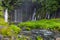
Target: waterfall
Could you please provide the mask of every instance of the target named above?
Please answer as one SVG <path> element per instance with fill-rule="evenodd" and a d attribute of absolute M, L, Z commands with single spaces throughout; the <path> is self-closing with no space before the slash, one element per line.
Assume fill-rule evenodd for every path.
<path fill-rule="evenodd" d="M 15 18 L 15 22 L 17 22 L 17 13 L 16 15 L 17 11 L 15 9 L 15 16 L 14 14 Z"/>
<path fill-rule="evenodd" d="M 48 14 L 48 20 L 50 18 L 50 14 Z"/>
<path fill-rule="evenodd" d="M 8 22 L 8 9 L 5 9 L 5 13 L 4 11 L 5 15 L 4 16 L 5 18 L 5 22 Z"/>
<path fill-rule="evenodd" d="M 36 20 L 36 16 L 35 18 L 36 12 L 36 8 L 34 8 L 33 17 L 32 15 L 32 20 Z"/>
<path fill-rule="evenodd" d="M 47 11 L 46 16 L 46 18 L 49 19 L 50 17 L 50 15 Z"/>

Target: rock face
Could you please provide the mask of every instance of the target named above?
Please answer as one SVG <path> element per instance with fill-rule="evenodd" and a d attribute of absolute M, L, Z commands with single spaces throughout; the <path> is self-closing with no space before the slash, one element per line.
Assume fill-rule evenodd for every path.
<path fill-rule="evenodd" d="M 23 0 L 20 2 L 22 2 L 21 6 L 16 6 L 14 10 L 9 14 L 10 16 L 11 21 L 14 22 L 19 22 L 32 20 L 32 17 L 34 12 L 35 4 L 31 2 L 33 1 L 31 0 Z"/>
<path fill-rule="evenodd" d="M 1 34 L 0 36 L 0 40 L 3 40 L 3 36 Z"/>

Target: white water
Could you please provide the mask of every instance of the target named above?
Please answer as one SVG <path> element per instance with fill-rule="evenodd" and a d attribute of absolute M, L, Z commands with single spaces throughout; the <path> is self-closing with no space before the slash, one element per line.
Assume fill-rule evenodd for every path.
<path fill-rule="evenodd" d="M 50 18 L 50 14 L 47 12 L 46 16 L 48 20 Z"/>
<path fill-rule="evenodd" d="M 50 14 L 48 14 L 48 20 L 50 18 Z"/>
<path fill-rule="evenodd" d="M 36 8 L 35 8 L 33 13 L 32 20 L 36 20 L 36 16 L 35 18 L 36 12 Z"/>
<path fill-rule="evenodd" d="M 5 9 L 5 13 L 4 18 L 5 16 L 5 22 L 8 22 L 8 9 Z"/>
<path fill-rule="evenodd" d="M 16 15 L 17 11 L 15 9 L 15 22 L 17 22 L 17 13 Z"/>

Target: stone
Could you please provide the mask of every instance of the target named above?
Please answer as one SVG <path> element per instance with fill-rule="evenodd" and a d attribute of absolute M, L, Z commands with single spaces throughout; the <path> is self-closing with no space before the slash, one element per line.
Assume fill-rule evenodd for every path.
<path fill-rule="evenodd" d="M 20 32 L 20 35 L 23 34 L 21 35 L 27 36 L 31 36 L 29 37 L 33 40 L 36 40 L 34 39 L 38 36 L 40 36 L 45 40 L 53 40 L 57 38 L 53 36 L 56 34 L 52 31 L 48 30 L 44 30 L 40 29 L 42 30 L 38 29 L 34 29 L 29 31 L 24 31 Z M 21 36 L 17 36 L 20 37 L 21 37 Z"/>
<path fill-rule="evenodd" d="M 16 40 L 16 37 L 12 36 L 12 40 Z"/>
<path fill-rule="evenodd" d="M 60 33 L 56 32 L 55 37 L 54 35 L 55 40 L 60 40 Z"/>
<path fill-rule="evenodd" d="M 4 40 L 11 40 L 8 38 L 4 38 Z"/>
<path fill-rule="evenodd" d="M 3 36 L 1 34 L 0 36 L 0 40 L 3 40 Z"/>
<path fill-rule="evenodd" d="M 60 40 L 60 37 L 59 37 L 57 38 L 56 39 L 56 40 Z"/>

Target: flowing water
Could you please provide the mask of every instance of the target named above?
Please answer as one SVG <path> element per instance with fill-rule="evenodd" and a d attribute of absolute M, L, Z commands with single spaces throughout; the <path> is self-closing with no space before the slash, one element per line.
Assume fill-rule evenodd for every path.
<path fill-rule="evenodd" d="M 35 4 L 31 1 L 33 0 L 22 0 L 22 2 L 21 6 L 17 5 L 19 6 L 16 6 L 14 10 L 9 13 L 11 23 L 12 22 L 18 22 L 29 21 L 34 20 L 32 21 L 36 20 L 35 14 L 36 16 L 36 11 Z M 8 9 L 5 10 L 5 16 L 4 14 L 5 18 L 5 22 L 8 22 Z"/>
<path fill-rule="evenodd" d="M 8 22 L 8 9 L 5 9 L 5 13 L 4 18 L 5 16 L 5 22 Z"/>
<path fill-rule="evenodd" d="M 32 15 L 32 20 L 36 20 L 36 16 L 35 18 L 36 12 L 36 8 L 34 8 L 33 17 Z"/>

